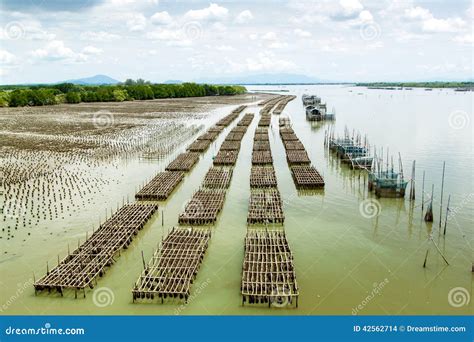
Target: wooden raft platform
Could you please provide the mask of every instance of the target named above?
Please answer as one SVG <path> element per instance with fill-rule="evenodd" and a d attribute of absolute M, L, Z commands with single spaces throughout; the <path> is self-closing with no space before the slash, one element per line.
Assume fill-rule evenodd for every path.
<path fill-rule="evenodd" d="M 271 115 L 269 114 L 262 114 L 258 124 L 258 127 L 266 127 L 270 126 L 271 120 Z"/>
<path fill-rule="evenodd" d="M 319 173 L 313 166 L 309 166 L 305 165 L 306 166 L 292 166 L 291 169 L 293 179 L 295 184 L 298 189 L 312 189 L 321 188 L 325 185 L 324 181 L 322 177 Z"/>
<path fill-rule="evenodd" d="M 284 141 L 299 141 L 298 137 L 293 133 L 281 133 L 281 139 Z"/>
<path fill-rule="evenodd" d="M 167 171 L 189 171 L 196 163 L 199 159 L 200 154 L 197 152 L 187 152 L 179 154 L 170 164 L 169 162 L 168 166 L 164 169 Z"/>
<path fill-rule="evenodd" d="M 298 306 L 298 297 L 299 293 L 293 261 L 293 256 L 291 251 L 284 231 L 280 230 L 276 231 L 258 230 L 249 229 L 245 239 L 245 246 L 244 259 L 242 269 L 242 280 L 241 284 L 242 304 L 268 304 L 268 306 L 281 307 L 285 307 L 293 305 Z"/>
<path fill-rule="evenodd" d="M 225 150 L 227 151 L 219 150 L 213 161 L 214 166 L 215 165 L 235 165 L 236 162 L 238 157 L 238 152 L 240 151 L 232 150 Z"/>
<path fill-rule="evenodd" d="M 216 125 L 211 127 L 208 130 L 208 132 L 214 132 L 221 133 L 224 129 L 226 127 Z"/>
<path fill-rule="evenodd" d="M 226 136 L 225 141 L 241 141 L 243 139 L 245 132 L 232 132 L 232 131 Z"/>
<path fill-rule="evenodd" d="M 277 181 L 275 171 L 273 166 L 252 166 L 251 170 L 250 181 L 250 188 L 262 188 L 277 187 Z"/>
<path fill-rule="evenodd" d="M 287 150 L 305 150 L 305 148 L 301 141 L 297 140 L 291 140 L 289 141 L 283 141 L 283 143 L 286 151 Z"/>
<path fill-rule="evenodd" d="M 290 134 L 292 133 L 294 134 L 295 133 L 292 127 L 280 127 L 279 131 L 280 133 L 280 135 L 286 133 L 284 134 L 288 133 Z"/>
<path fill-rule="evenodd" d="M 187 151 L 196 152 L 203 152 L 210 146 L 211 142 L 211 140 L 195 140 L 194 142 L 190 144 L 187 148 Z"/>
<path fill-rule="evenodd" d="M 231 133 L 244 133 L 246 132 L 248 127 L 246 126 L 237 126 L 233 128 L 230 132 Z"/>
<path fill-rule="evenodd" d="M 269 137 L 268 133 L 255 133 L 254 137 L 254 141 L 265 141 L 269 142 Z"/>
<path fill-rule="evenodd" d="M 302 165 L 311 164 L 311 162 L 306 151 L 304 150 L 286 150 L 287 160 L 289 165 Z"/>
<path fill-rule="evenodd" d="M 281 197 L 278 189 L 270 188 L 271 189 L 259 190 L 252 190 L 249 203 L 249 207 L 247 221 L 248 224 L 257 224 L 280 223 L 284 223 L 284 215 L 283 211 Z"/>
<path fill-rule="evenodd" d="M 135 284 L 132 291 L 133 301 L 138 300 L 152 300 L 156 298 L 161 299 L 161 304 L 166 299 L 178 299 L 187 301 L 190 295 L 190 288 L 197 274 L 207 249 L 211 235 L 210 230 L 206 229 L 178 228 L 173 228 L 172 230 L 162 242 L 160 247 L 155 253 Z"/>
<path fill-rule="evenodd" d="M 240 150 L 241 145 L 240 141 L 228 141 L 224 140 L 224 141 L 221 145 L 220 150 L 224 151 L 227 150 Z"/>
<path fill-rule="evenodd" d="M 252 153 L 252 163 L 253 165 L 257 165 L 272 164 L 273 160 L 272 155 L 270 150 L 266 151 L 255 151 L 255 149 Z"/>
<path fill-rule="evenodd" d="M 105 222 L 81 245 L 66 257 L 55 267 L 43 277 L 34 283 L 35 292 L 45 290 L 57 290 L 62 296 L 64 288 L 69 288 L 77 290 L 83 289 L 85 294 L 85 289 L 88 285 L 92 289 L 97 276 L 103 276 L 105 272 L 105 267 L 110 266 L 115 262 L 114 257 L 120 250 L 128 247 L 134 237 L 152 216 L 158 208 L 158 205 L 152 204 L 141 204 L 136 203 L 123 206 Z"/>
<path fill-rule="evenodd" d="M 256 140 L 258 141 L 254 141 L 253 147 L 253 151 L 270 151 L 270 146 L 269 141 L 261 140 Z"/>
<path fill-rule="evenodd" d="M 206 175 L 202 184 L 204 188 L 213 189 L 226 189 L 229 187 L 233 172 L 233 168 L 219 167 L 211 167 L 208 171 Z"/>
<path fill-rule="evenodd" d="M 249 126 L 251 123 L 254 117 L 254 114 L 250 113 L 248 113 L 243 116 L 243 117 L 239 122 L 237 125 L 238 126 Z"/>
<path fill-rule="evenodd" d="M 212 141 L 216 139 L 216 138 L 219 134 L 219 132 L 206 132 L 197 138 L 197 140 L 208 140 Z"/>
<path fill-rule="evenodd" d="M 179 215 L 179 224 L 192 225 L 207 225 L 215 223 L 217 217 L 223 206 L 225 198 L 225 190 L 209 189 L 201 189 L 196 192 L 187 204 L 183 213 Z"/>
<path fill-rule="evenodd" d="M 180 171 L 165 171 L 158 174 L 138 192 L 134 197 L 138 200 L 166 200 L 175 188 L 182 180 L 184 177 L 184 172 Z"/>

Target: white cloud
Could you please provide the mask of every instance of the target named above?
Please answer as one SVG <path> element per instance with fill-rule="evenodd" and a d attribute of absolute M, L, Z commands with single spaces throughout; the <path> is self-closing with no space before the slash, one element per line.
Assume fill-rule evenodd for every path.
<path fill-rule="evenodd" d="M 235 51 L 236 49 L 229 45 L 219 45 L 221 46 L 217 46 L 216 49 L 218 51 Z"/>
<path fill-rule="evenodd" d="M 293 62 L 277 58 L 274 54 L 267 52 L 262 52 L 257 54 L 257 56 L 250 58 L 246 58 L 246 68 L 250 71 L 268 71 L 277 72 L 295 70 L 296 66 Z"/>
<path fill-rule="evenodd" d="M 88 55 L 100 55 L 103 51 L 102 49 L 94 47 L 95 46 L 86 46 L 82 51 L 83 54 Z"/>
<path fill-rule="evenodd" d="M 166 10 L 162 12 L 158 12 L 153 15 L 152 15 L 150 19 L 153 24 L 158 25 L 167 25 L 173 22 L 173 19 Z"/>
<path fill-rule="evenodd" d="M 359 0 L 339 0 L 339 6 L 332 12 L 331 17 L 335 20 L 348 20 L 353 19 L 358 17 L 360 13 L 364 8 L 364 7 Z"/>
<path fill-rule="evenodd" d="M 240 12 L 238 16 L 236 17 L 235 22 L 239 24 L 243 24 L 248 22 L 253 19 L 253 15 L 251 11 L 249 10 L 245 10 L 241 12 Z"/>
<path fill-rule="evenodd" d="M 453 41 L 457 43 L 463 44 L 470 45 L 474 44 L 474 37 L 472 33 L 468 34 L 466 34 L 457 36 L 453 38 Z"/>
<path fill-rule="evenodd" d="M 65 46 L 63 41 L 58 40 L 54 40 L 49 43 L 43 48 L 34 50 L 32 53 L 33 56 L 39 59 L 50 60 L 59 60 L 72 59 L 76 57 L 76 55 L 73 50 Z"/>
<path fill-rule="evenodd" d="M 228 14 L 228 9 L 217 4 L 211 3 L 208 7 L 203 9 L 197 10 L 190 10 L 184 14 L 184 18 L 187 20 L 210 20 L 208 21 L 217 20 L 221 20 L 226 18 Z"/>
<path fill-rule="evenodd" d="M 127 16 L 126 21 L 126 25 L 129 30 L 133 32 L 136 31 L 142 31 L 145 29 L 146 25 L 146 19 L 144 15 L 142 14 L 136 13 L 132 13 Z"/>
<path fill-rule="evenodd" d="M 3 66 L 16 64 L 17 60 L 16 56 L 6 50 L 4 50 L 0 49 L 0 64 L 3 65 Z"/>
<path fill-rule="evenodd" d="M 278 38 L 275 32 L 269 31 L 271 32 L 268 32 L 262 36 L 262 39 L 265 40 L 277 40 Z"/>
<path fill-rule="evenodd" d="M 297 36 L 305 38 L 311 37 L 313 35 L 308 31 L 307 31 L 297 28 L 298 29 L 294 29 L 293 33 L 294 32 Z"/>
<path fill-rule="evenodd" d="M 86 31 L 81 34 L 80 37 L 83 40 L 99 42 L 109 42 L 114 41 L 120 39 L 120 36 L 116 34 L 108 33 L 110 32 L 100 31 L 95 32 L 93 31 Z"/>
<path fill-rule="evenodd" d="M 423 32 L 432 33 L 455 32 L 459 32 L 465 28 L 466 22 L 462 19 L 457 17 L 453 18 L 449 18 L 443 19 L 435 18 L 431 12 L 427 9 L 417 6 L 405 10 L 404 17 L 409 20 L 417 22 Z"/>

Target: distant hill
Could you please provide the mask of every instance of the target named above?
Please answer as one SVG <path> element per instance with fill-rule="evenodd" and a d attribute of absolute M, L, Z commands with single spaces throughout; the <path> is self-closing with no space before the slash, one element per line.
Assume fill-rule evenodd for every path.
<path fill-rule="evenodd" d="M 305 75 L 295 74 L 279 73 L 277 74 L 259 74 L 240 76 L 227 77 L 215 78 L 207 78 L 199 79 L 195 82 L 202 83 L 225 84 L 289 84 L 312 83 L 330 83 L 330 81 L 317 78 Z"/>
<path fill-rule="evenodd" d="M 76 79 L 67 80 L 63 82 L 59 82 L 62 83 L 71 83 L 79 85 L 98 85 L 111 84 L 115 84 L 119 83 L 119 81 L 105 75 L 97 75 L 90 77 L 86 78 Z"/>

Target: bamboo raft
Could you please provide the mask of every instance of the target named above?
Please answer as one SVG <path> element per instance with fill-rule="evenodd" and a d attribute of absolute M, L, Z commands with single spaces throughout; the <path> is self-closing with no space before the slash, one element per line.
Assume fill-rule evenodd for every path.
<path fill-rule="evenodd" d="M 255 133 L 254 137 L 254 141 L 265 141 L 269 142 L 269 137 L 268 133 Z"/>
<path fill-rule="evenodd" d="M 217 219 L 217 217 L 223 206 L 225 198 L 225 190 L 205 189 L 201 189 L 196 192 L 187 204 L 183 213 L 179 215 L 179 224 L 192 225 L 207 225 L 215 223 Z"/>
<path fill-rule="evenodd" d="M 180 171 L 165 171 L 158 174 L 138 192 L 134 197 L 138 200 L 166 200 L 171 193 L 182 180 L 184 177 L 184 172 Z"/>
<path fill-rule="evenodd" d="M 240 150 L 241 145 L 240 141 L 228 141 L 224 140 L 224 141 L 221 145 L 220 150 L 223 151 L 230 150 L 234 150 L 236 151 Z"/>
<path fill-rule="evenodd" d="M 246 108 L 248 107 L 245 105 L 240 105 L 240 106 L 236 108 L 231 112 L 234 113 L 239 114 Z"/>
<path fill-rule="evenodd" d="M 215 167 L 211 167 L 208 171 L 206 175 L 202 184 L 204 188 L 213 189 L 226 189 L 229 187 L 233 172 L 232 168 Z"/>
<path fill-rule="evenodd" d="M 286 133 L 290 134 L 293 133 L 293 134 L 295 133 L 292 127 L 288 127 L 285 126 L 281 127 L 280 127 L 279 131 L 281 136 L 282 133 Z"/>
<path fill-rule="evenodd" d="M 275 171 L 273 166 L 252 166 L 251 170 L 250 181 L 250 188 L 262 188 L 277 187 L 277 183 Z"/>
<path fill-rule="evenodd" d="M 219 150 L 213 161 L 214 166 L 223 165 L 235 165 L 236 162 L 238 157 L 238 152 L 240 151 L 232 150 L 225 151 Z"/>
<path fill-rule="evenodd" d="M 132 291 L 133 301 L 138 300 L 153 300 L 158 297 L 163 304 L 165 299 L 175 299 L 187 301 L 190 295 L 190 288 L 197 274 L 207 249 L 211 235 L 210 230 L 206 229 L 180 228 L 173 228 L 172 230 L 162 242 L 160 247 L 155 253 L 135 284 Z"/>
<path fill-rule="evenodd" d="M 238 126 L 249 126 L 251 123 L 254 117 L 254 114 L 250 113 L 246 113 L 237 125 Z"/>
<path fill-rule="evenodd" d="M 299 141 L 298 137 L 293 133 L 281 133 L 280 135 L 282 140 L 285 141 Z"/>
<path fill-rule="evenodd" d="M 291 122 L 289 118 L 287 117 L 280 117 L 279 120 L 279 126 L 282 127 L 289 127 L 291 126 Z"/>
<path fill-rule="evenodd" d="M 259 165 L 272 164 L 273 160 L 272 155 L 270 150 L 266 151 L 255 151 L 255 149 L 252 153 L 252 165 Z"/>
<path fill-rule="evenodd" d="M 312 166 L 292 166 L 291 169 L 293 179 L 295 184 L 298 189 L 315 189 L 324 187 L 325 183 L 322 177 L 316 169 Z"/>
<path fill-rule="evenodd" d="M 259 140 L 255 141 L 254 142 L 253 147 L 253 151 L 270 151 L 270 146 L 269 141 Z"/>
<path fill-rule="evenodd" d="M 297 140 L 291 140 L 289 141 L 284 141 L 283 143 L 286 151 L 287 150 L 305 150 L 305 148 L 301 141 Z"/>
<path fill-rule="evenodd" d="M 246 126 L 237 126 L 233 128 L 230 132 L 231 133 L 245 133 L 247 131 L 248 127 Z"/>
<path fill-rule="evenodd" d="M 274 188 L 262 190 L 255 190 L 251 191 L 247 221 L 248 224 L 267 224 L 271 223 L 278 224 L 284 222 L 284 215 L 282 207 L 282 201 L 278 189 Z"/>
<path fill-rule="evenodd" d="M 241 284 L 242 304 L 268 304 L 268 306 L 281 307 L 285 307 L 291 305 L 298 307 L 298 297 L 299 293 L 293 261 L 293 256 L 291 251 L 284 231 L 252 230 L 247 230 L 245 241 L 245 248 L 244 259 L 242 269 L 242 280 Z"/>
<path fill-rule="evenodd" d="M 187 148 L 187 151 L 196 152 L 203 152 L 210 146 L 211 142 L 211 140 L 195 140 L 194 142 L 190 144 Z"/>
<path fill-rule="evenodd" d="M 196 152 L 187 152 L 179 154 L 170 164 L 169 162 L 168 166 L 164 169 L 167 171 L 189 171 L 196 163 L 199 159 L 200 154 Z"/>
<path fill-rule="evenodd" d="M 211 127 L 208 130 L 208 132 L 214 132 L 221 133 L 224 129 L 226 127 L 216 125 Z"/>
<path fill-rule="evenodd" d="M 306 151 L 304 150 L 286 150 L 287 160 L 289 165 L 300 165 L 311 164 L 311 160 L 310 160 Z"/>
<path fill-rule="evenodd" d="M 274 110 L 273 109 L 273 114 L 279 115 L 280 114 L 281 114 L 288 103 L 296 98 L 296 96 L 292 95 L 287 95 L 289 96 L 285 96 L 285 98 L 279 101 L 276 106 Z"/>
<path fill-rule="evenodd" d="M 245 133 L 246 132 L 232 132 L 232 131 L 226 136 L 225 141 L 240 141 L 242 140 Z"/>
<path fill-rule="evenodd" d="M 85 289 L 88 285 L 91 289 L 95 286 L 97 276 L 103 276 L 105 272 L 105 267 L 110 266 L 115 262 L 114 257 L 122 249 L 126 249 L 138 232 L 152 216 L 158 208 L 158 205 L 152 204 L 139 204 L 135 203 L 123 206 L 105 222 L 89 237 L 77 249 L 70 253 L 49 272 L 49 268 L 46 275 L 34 283 L 35 292 L 46 290 L 49 292 L 55 290 L 63 296 L 63 289 L 69 288 L 75 290 L 75 295 L 77 299 L 77 290 L 83 290 L 85 295 Z"/>
<path fill-rule="evenodd" d="M 216 123 L 216 126 L 222 126 L 227 127 L 232 121 L 236 119 L 239 115 L 238 113 L 231 113 L 221 119 Z"/>
<path fill-rule="evenodd" d="M 262 115 L 259 121 L 258 126 L 261 127 L 266 127 L 270 126 L 271 120 L 271 116 L 268 114 L 264 114 L 266 115 Z"/>
<path fill-rule="evenodd" d="M 205 140 L 214 141 L 219 134 L 219 132 L 206 132 L 197 138 L 197 140 Z"/>

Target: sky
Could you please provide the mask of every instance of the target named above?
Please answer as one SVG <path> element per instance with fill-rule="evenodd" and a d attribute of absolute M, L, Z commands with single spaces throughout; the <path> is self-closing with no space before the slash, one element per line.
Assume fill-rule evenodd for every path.
<path fill-rule="evenodd" d="M 0 17 L 0 84 L 55 82 L 104 74 L 119 80 L 141 78 L 155 82 L 170 80 L 193 81 L 203 79 L 274 73 L 301 74 L 329 81 L 392 81 L 465 80 L 473 78 L 473 25 L 474 9 L 471 1 L 357 0 L 272 1 L 268 0 L 223 1 L 147 0 L 1 0 Z"/>

